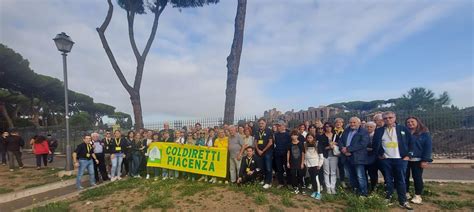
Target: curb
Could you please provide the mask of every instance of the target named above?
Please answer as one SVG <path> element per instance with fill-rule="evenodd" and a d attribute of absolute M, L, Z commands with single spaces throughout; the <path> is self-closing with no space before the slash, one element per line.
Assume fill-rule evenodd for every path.
<path fill-rule="evenodd" d="M 9 202 L 22 198 L 38 194 L 43 193 L 48 191 L 65 187 L 76 184 L 76 179 L 68 179 L 70 180 L 60 181 L 61 182 L 47 184 L 40 186 L 11 193 L 0 195 L 0 204 Z M 85 175 L 81 181 L 85 181 L 89 179 L 89 175 Z"/>

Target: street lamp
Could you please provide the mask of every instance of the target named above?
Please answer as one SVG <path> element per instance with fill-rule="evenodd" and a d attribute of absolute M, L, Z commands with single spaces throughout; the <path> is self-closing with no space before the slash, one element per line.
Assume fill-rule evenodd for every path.
<path fill-rule="evenodd" d="M 67 55 L 71 50 L 74 43 L 69 36 L 62 32 L 62 33 L 55 35 L 57 36 L 53 39 L 56 45 L 57 49 L 61 52 L 62 52 L 63 64 L 64 85 L 65 99 L 65 110 L 66 132 L 66 165 L 65 170 L 68 171 L 74 170 L 72 168 L 72 155 L 70 143 L 69 120 L 69 114 L 68 95 L 68 91 L 67 68 L 67 64 L 66 59 Z"/>

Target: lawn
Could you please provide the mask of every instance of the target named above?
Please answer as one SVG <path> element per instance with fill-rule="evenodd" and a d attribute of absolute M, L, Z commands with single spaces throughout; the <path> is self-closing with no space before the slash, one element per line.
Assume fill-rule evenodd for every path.
<path fill-rule="evenodd" d="M 384 203 L 382 186 L 367 198 L 362 199 L 340 188 L 337 195 L 329 195 L 323 194 L 323 199 L 320 201 L 313 199 L 306 195 L 295 195 L 290 190 L 273 188 L 265 190 L 258 185 L 251 185 L 239 187 L 234 185 L 212 184 L 182 180 L 162 180 L 127 179 L 84 191 L 77 198 L 66 201 L 52 203 L 42 207 L 33 209 L 32 211 L 144 211 L 151 211 L 156 209 L 178 211 L 296 211 L 309 210 L 316 211 L 320 210 L 337 211 L 365 211 L 369 210 L 378 211 L 401 211 L 397 204 L 387 207 Z M 423 205 L 413 205 L 416 210 L 423 211 L 446 210 L 469 211 L 474 210 L 474 188 L 471 184 L 449 183 L 426 183 Z"/>
<path fill-rule="evenodd" d="M 26 167 L 23 169 L 15 169 L 15 172 L 10 172 L 7 166 L 0 166 L 0 182 L 2 182 L 0 185 L 0 194 L 4 194 L 7 193 L 26 189 L 40 186 L 66 179 L 66 178 L 63 179 L 59 178 L 57 174 L 61 169 L 44 168 L 36 171 L 36 168 L 30 167 Z"/>

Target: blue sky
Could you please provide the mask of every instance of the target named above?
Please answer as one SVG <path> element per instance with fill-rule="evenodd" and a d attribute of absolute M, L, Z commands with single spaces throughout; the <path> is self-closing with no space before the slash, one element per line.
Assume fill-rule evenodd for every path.
<path fill-rule="evenodd" d="M 237 93 L 236 115 L 262 115 L 264 110 L 275 108 L 284 111 L 293 109 L 297 110 L 344 101 L 384 99 L 399 97 L 412 87 L 426 87 L 438 93 L 448 91 L 455 105 L 465 107 L 474 105 L 474 73 L 473 2 L 468 0 L 372 1 L 323 1 L 303 0 L 295 1 L 290 4 L 283 0 L 248 1 L 244 44 Z M 167 119 L 222 116 L 225 96 L 226 58 L 230 50 L 236 6 L 235 1 L 222 0 L 219 4 L 203 8 L 178 10 L 170 7 L 166 8 L 160 20 L 157 37 L 147 60 L 141 94 L 145 121 L 150 122 Z M 69 57 L 69 69 L 70 87 L 93 97 L 95 101 L 115 105 L 119 111 L 131 113 L 129 98 L 117 79 L 103 50 L 95 30 L 102 22 L 107 9 L 106 1 L 86 0 L 82 1 L 62 0 L 39 1 L 29 0 L 3 0 L 0 9 L 0 40 L 26 57 L 35 71 L 62 79 L 60 57 L 51 40 L 58 32 L 66 31 L 76 43 Z M 126 32 L 125 12 L 116 7 L 112 21 L 106 34 L 126 77 L 132 81 L 135 65 Z M 148 34 L 152 19 L 149 14 L 136 18 L 135 30 L 138 44 L 141 49 Z"/>

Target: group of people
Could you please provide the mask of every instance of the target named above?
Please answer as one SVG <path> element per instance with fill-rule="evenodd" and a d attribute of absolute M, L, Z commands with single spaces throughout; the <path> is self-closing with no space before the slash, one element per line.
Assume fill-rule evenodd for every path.
<path fill-rule="evenodd" d="M 74 165 L 78 167 L 77 182 L 78 189 L 82 189 L 81 178 L 85 170 L 89 172 L 91 185 L 104 181 L 116 181 L 125 176 L 137 178 L 156 179 L 184 178 L 201 181 L 242 184 L 255 182 L 267 189 L 275 185 L 279 188 L 285 187 L 293 189 L 295 193 L 304 193 L 307 189 L 312 190 L 311 197 L 320 200 L 323 190 L 328 194 L 337 194 L 336 184 L 344 188 L 349 187 L 356 194 L 363 198 L 376 189 L 379 171 L 383 174 L 387 205 L 390 204 L 395 188 L 400 206 L 410 210 L 409 198 L 415 204 L 422 204 L 423 182 L 423 170 L 432 160 L 432 150 L 431 137 L 427 128 L 419 118 L 411 116 L 406 119 L 404 124 L 398 124 L 395 112 L 388 111 L 374 116 L 371 121 L 365 122 L 356 117 L 350 118 L 346 126 L 342 118 L 336 118 L 333 123 L 317 121 L 313 123 L 306 121 L 292 130 L 287 129 L 285 121 L 279 121 L 271 126 L 263 119 L 259 119 L 257 123 L 250 122 L 240 126 L 227 125 L 211 128 L 202 128 L 198 122 L 191 129 L 172 130 L 166 122 L 162 130 L 157 131 L 141 129 L 137 131 L 129 131 L 124 136 L 120 130 L 106 131 L 104 135 L 94 133 L 83 137 L 83 142 L 76 147 L 73 154 Z M 187 145 L 193 145 L 228 149 L 227 178 L 218 178 L 146 166 L 149 145 L 154 142 L 171 142 Z M 2 162 L 5 166 L 8 157 L 11 171 L 14 167 L 13 160 L 17 160 L 20 168 L 23 167 L 20 148 L 24 146 L 24 142 L 17 132 L 2 133 L 1 141 L 2 147 Z M 37 166 L 41 168 L 41 160 L 46 167 L 46 157 L 51 154 L 51 144 L 46 137 L 38 136 L 30 141 L 37 158 Z M 413 178 L 415 190 L 413 198 L 409 193 L 409 177 Z"/>

